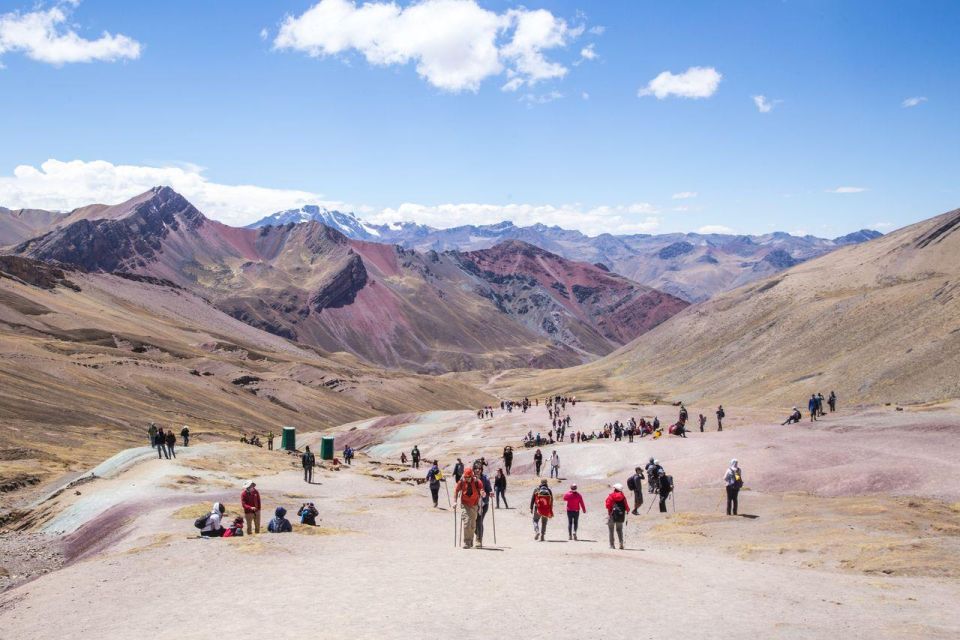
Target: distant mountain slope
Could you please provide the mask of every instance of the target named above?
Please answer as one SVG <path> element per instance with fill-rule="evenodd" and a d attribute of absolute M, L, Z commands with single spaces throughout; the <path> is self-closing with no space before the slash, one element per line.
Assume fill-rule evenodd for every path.
<path fill-rule="evenodd" d="M 686 303 L 590 265 L 577 264 L 540 250 L 538 261 L 512 260 L 535 249 L 518 243 L 465 256 L 455 253 L 419 252 L 385 244 L 352 240 L 333 228 L 313 221 L 239 230 L 207 219 L 183 197 L 164 186 L 113 207 L 96 206 L 75 211 L 61 227 L 17 246 L 15 252 L 30 258 L 79 266 L 90 271 L 133 272 L 167 280 L 203 295 L 231 315 L 263 330 L 329 351 L 346 350 L 374 363 L 429 372 L 514 366 L 566 366 L 582 363 L 616 348 L 683 308 Z M 513 283 L 492 281 L 486 273 L 501 274 L 508 263 Z M 537 280 L 548 261 L 556 281 Z M 585 287 L 578 293 L 566 288 L 575 285 Z"/>
<path fill-rule="evenodd" d="M 563 371 L 532 373 L 502 383 L 539 391 L 555 390 L 621 397 L 632 390 L 677 399 L 788 406 L 803 403 L 812 392 L 836 390 L 843 402 L 889 403 L 924 402 L 960 397 L 960 248 L 960 210 L 955 210 L 863 244 L 847 247 L 687 309 L 608 357 L 584 366 Z"/>
<path fill-rule="evenodd" d="M 62 213 L 37 209 L 20 209 L 12 210 L 0 206 L 0 246 L 13 245 L 46 232 L 54 226 L 66 216 Z"/>

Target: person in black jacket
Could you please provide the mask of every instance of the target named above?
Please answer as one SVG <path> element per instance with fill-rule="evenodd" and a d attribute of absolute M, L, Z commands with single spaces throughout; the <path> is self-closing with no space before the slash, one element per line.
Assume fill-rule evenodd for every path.
<path fill-rule="evenodd" d="M 459 483 L 464 474 L 464 465 L 459 457 L 457 461 L 454 466 L 453 473 L 455 479 L 455 483 Z"/>
<path fill-rule="evenodd" d="M 494 490 L 496 498 L 496 508 L 500 509 L 500 500 L 503 499 L 504 507 L 509 509 L 505 494 L 507 486 L 507 481 L 503 469 L 498 469 L 494 483 Z"/>
<path fill-rule="evenodd" d="M 503 453 L 503 457 L 505 468 L 506 475 L 510 475 L 512 466 L 513 458 L 513 451 L 512 446 L 507 445 L 509 446 L 505 446 Z"/>
<path fill-rule="evenodd" d="M 645 478 L 642 468 L 638 466 L 635 469 L 635 474 L 630 477 L 627 482 L 628 489 L 632 490 L 634 497 L 634 507 L 632 513 L 634 515 L 638 515 L 638 509 L 643 503 L 643 481 Z"/>
<path fill-rule="evenodd" d="M 535 472 L 538 477 L 540 476 L 543 457 L 543 455 L 539 448 L 537 449 L 533 457 L 535 466 Z"/>
<path fill-rule="evenodd" d="M 175 449 L 176 441 L 176 437 L 172 429 L 171 429 L 166 432 L 166 436 L 165 438 L 166 442 L 167 450 L 170 456 L 175 459 L 176 458 Z"/>
<path fill-rule="evenodd" d="M 661 466 L 659 469 L 659 510 L 662 514 L 667 512 L 666 502 L 673 489 L 673 482 L 672 477 L 667 475 Z"/>
<path fill-rule="evenodd" d="M 305 446 L 305 451 L 301 457 L 301 461 L 304 472 L 304 481 L 312 484 L 312 476 L 315 463 L 315 456 L 311 451 L 309 446 Z"/>

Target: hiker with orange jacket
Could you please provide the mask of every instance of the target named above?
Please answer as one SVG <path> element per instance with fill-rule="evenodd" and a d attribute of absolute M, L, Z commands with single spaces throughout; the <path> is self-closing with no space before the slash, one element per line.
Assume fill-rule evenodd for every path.
<path fill-rule="evenodd" d="M 255 532 L 259 535 L 261 505 L 260 494 L 256 488 L 256 484 L 251 480 L 244 485 L 244 490 L 241 494 L 241 505 L 244 512 L 244 516 L 246 523 L 246 534 L 250 535 Z"/>
<path fill-rule="evenodd" d="M 548 480 L 542 479 L 539 486 L 534 491 L 530 503 L 530 510 L 533 517 L 533 522 L 535 533 L 535 540 L 544 541 L 548 520 L 553 517 L 553 495 L 548 485 Z"/>
<path fill-rule="evenodd" d="M 608 512 L 608 518 L 609 540 L 610 548 L 614 549 L 614 533 L 616 532 L 619 542 L 619 547 L 622 551 L 624 547 L 623 525 L 626 519 L 626 515 L 630 510 L 626 497 L 622 491 L 622 485 L 618 483 L 613 485 L 613 491 L 606 497 L 605 505 Z"/>
<path fill-rule="evenodd" d="M 462 479 L 457 483 L 454 496 L 454 502 L 462 506 L 463 549 L 472 549 L 476 528 L 479 499 L 487 497 L 483 485 L 475 476 L 472 468 L 467 468 Z"/>

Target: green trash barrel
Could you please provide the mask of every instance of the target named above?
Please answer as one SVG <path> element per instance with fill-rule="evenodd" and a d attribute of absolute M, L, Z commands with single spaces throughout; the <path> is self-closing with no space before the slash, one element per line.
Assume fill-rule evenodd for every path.
<path fill-rule="evenodd" d="M 290 451 L 294 451 L 296 448 L 296 443 L 295 428 L 291 427 L 283 427 L 281 443 L 281 449 Z"/>
<path fill-rule="evenodd" d="M 328 436 L 324 436 L 321 440 L 321 459 L 326 460 L 332 460 L 334 456 L 334 437 Z"/>

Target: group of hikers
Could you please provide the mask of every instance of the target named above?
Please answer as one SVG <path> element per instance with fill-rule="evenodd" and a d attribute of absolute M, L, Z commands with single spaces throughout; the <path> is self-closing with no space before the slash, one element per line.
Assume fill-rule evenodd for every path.
<path fill-rule="evenodd" d="M 210 512 L 197 518 L 194 525 L 200 532 L 200 537 L 234 537 L 259 534 L 261 525 L 261 499 L 255 482 L 249 481 L 244 484 L 240 499 L 243 516 L 237 515 L 229 525 L 223 526 L 223 520 L 226 510 L 222 503 L 214 502 Z M 285 533 L 292 532 L 292 523 L 286 518 L 287 510 L 282 506 L 276 506 L 273 517 L 267 525 L 267 531 L 271 533 Z M 319 513 L 313 502 L 303 502 L 297 513 L 302 525 L 316 526 Z M 244 525 L 246 525 L 246 531 L 244 535 Z"/>
<path fill-rule="evenodd" d="M 819 418 L 825 416 L 824 405 L 828 406 L 831 413 L 836 412 L 837 400 L 837 394 L 832 390 L 825 402 L 822 392 L 818 393 L 813 393 L 808 401 L 807 406 L 811 423 Z M 792 412 L 781 425 L 795 424 L 801 421 L 802 415 L 798 407 L 792 407 Z"/>
<path fill-rule="evenodd" d="M 151 447 L 157 449 L 159 459 L 176 459 L 175 449 L 177 441 L 176 436 L 172 428 L 165 432 L 162 427 L 158 427 L 155 423 L 150 423 L 147 430 L 150 444 Z M 190 434 L 188 426 L 184 425 L 180 432 L 184 448 L 189 446 L 189 436 Z"/>

